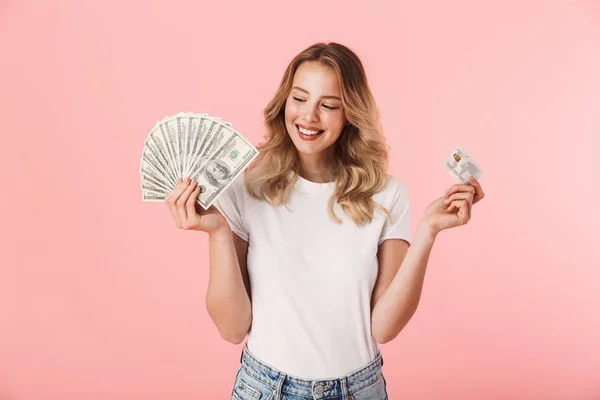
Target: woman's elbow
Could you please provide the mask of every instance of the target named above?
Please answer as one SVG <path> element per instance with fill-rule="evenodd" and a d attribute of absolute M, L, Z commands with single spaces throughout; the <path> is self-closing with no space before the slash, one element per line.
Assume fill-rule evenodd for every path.
<path fill-rule="evenodd" d="M 389 342 L 394 339 L 397 335 L 382 333 L 373 332 L 372 335 L 374 340 L 379 344 L 384 344 Z"/>
<path fill-rule="evenodd" d="M 250 309 L 246 315 L 225 315 L 216 307 L 211 303 L 207 301 L 207 311 L 222 338 L 228 342 L 234 344 L 238 344 L 242 343 L 250 329 L 252 321 L 252 313 Z"/>
<path fill-rule="evenodd" d="M 223 339 L 233 344 L 241 344 L 246 337 L 250 329 L 252 321 L 251 314 L 244 322 L 240 321 L 236 324 L 229 324 L 217 326 L 220 334 Z"/>
<path fill-rule="evenodd" d="M 238 345 L 242 343 L 246 336 L 246 333 L 242 334 L 237 333 L 223 332 L 219 331 L 222 338 L 228 342 L 233 344 Z"/>

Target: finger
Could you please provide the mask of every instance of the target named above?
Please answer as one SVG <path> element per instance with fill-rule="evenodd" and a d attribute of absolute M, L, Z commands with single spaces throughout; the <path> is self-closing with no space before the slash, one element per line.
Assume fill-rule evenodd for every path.
<path fill-rule="evenodd" d="M 186 204 L 191 192 L 192 192 L 195 187 L 194 185 L 194 181 L 187 178 L 188 183 L 186 184 L 185 189 L 179 198 L 176 202 L 177 211 L 179 215 L 182 225 L 186 224 L 188 217 L 187 215 Z M 188 228 L 185 226 L 181 226 L 185 229 Z"/>
<path fill-rule="evenodd" d="M 448 204 L 455 200 L 462 199 L 470 201 L 472 201 L 473 195 L 473 193 L 469 192 L 458 192 L 449 196 L 445 199 L 443 203 Z"/>
<path fill-rule="evenodd" d="M 469 216 L 471 213 L 471 209 L 473 202 L 474 198 L 474 194 L 470 192 L 458 192 L 449 196 L 443 203 L 447 205 L 451 203 L 452 201 L 461 199 L 467 201 Z"/>
<path fill-rule="evenodd" d="M 474 187 L 475 191 L 474 194 L 474 199 L 473 204 L 477 203 L 477 202 L 485 197 L 485 194 L 482 189 L 481 186 L 477 180 L 472 176 L 469 179 L 470 184 Z"/>
<path fill-rule="evenodd" d="M 165 196 L 165 201 L 169 203 L 175 204 L 176 201 L 184 190 L 185 190 L 186 180 L 178 179 L 176 186 L 175 186 L 167 196 Z"/>
<path fill-rule="evenodd" d="M 168 200 L 170 195 L 178 188 L 181 182 L 181 179 L 178 179 L 176 182 L 175 186 L 174 187 L 170 192 L 169 195 L 165 196 L 165 201 L 167 201 Z"/>
<path fill-rule="evenodd" d="M 188 220 L 193 216 L 196 214 L 196 210 L 195 205 L 197 197 L 200 192 L 200 186 L 197 185 L 197 182 L 194 182 L 194 186 L 193 184 L 194 189 L 188 199 L 186 203 L 187 212 Z"/>
<path fill-rule="evenodd" d="M 469 192 L 458 192 L 450 196 L 450 198 L 443 202 L 447 204 L 455 200 L 465 200 L 467 203 L 467 208 L 469 212 L 469 215 L 471 215 L 471 211 L 473 206 L 473 193 Z M 445 202 L 448 201 L 448 203 Z"/>
<path fill-rule="evenodd" d="M 445 194 L 447 196 L 457 192 L 473 192 L 474 194 L 475 189 L 473 186 L 465 184 L 455 184 L 446 191 Z"/>
<path fill-rule="evenodd" d="M 457 218 L 463 223 L 466 223 L 470 218 L 470 213 L 467 201 L 462 199 L 453 201 L 447 211 L 450 212 L 456 211 Z"/>
<path fill-rule="evenodd" d="M 179 215 L 178 215 L 174 201 L 176 201 L 178 197 L 174 197 L 182 182 L 183 181 L 179 178 L 176 184 L 176 185 L 172 191 L 166 196 L 165 197 L 165 202 L 172 216 L 175 221 L 177 226 L 179 227 Z"/>

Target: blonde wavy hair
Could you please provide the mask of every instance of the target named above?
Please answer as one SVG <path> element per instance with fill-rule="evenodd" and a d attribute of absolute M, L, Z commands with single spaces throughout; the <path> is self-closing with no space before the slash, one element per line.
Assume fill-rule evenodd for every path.
<path fill-rule="evenodd" d="M 329 200 L 328 211 L 330 218 L 339 225 L 343 221 L 334 213 L 334 203 L 338 203 L 343 211 L 360 227 L 372 221 L 375 207 L 390 217 L 389 211 L 372 200 L 372 196 L 385 187 L 388 156 L 388 148 L 382 132 L 377 106 L 369 87 L 363 66 L 357 55 L 350 49 L 339 43 L 318 43 L 310 46 L 295 57 L 287 67 L 280 85 L 273 98 L 264 110 L 266 132 L 265 141 L 256 146 L 260 153 L 247 169 L 245 176 L 245 186 L 252 197 L 266 201 L 272 205 L 287 205 L 287 195 L 294 186 L 298 178 L 299 154 L 287 131 L 285 123 L 285 105 L 293 84 L 294 73 L 303 62 L 316 61 L 334 69 L 340 83 L 342 105 L 348 123 L 335 143 L 334 158 L 329 172 L 335 183 L 335 190 Z"/>

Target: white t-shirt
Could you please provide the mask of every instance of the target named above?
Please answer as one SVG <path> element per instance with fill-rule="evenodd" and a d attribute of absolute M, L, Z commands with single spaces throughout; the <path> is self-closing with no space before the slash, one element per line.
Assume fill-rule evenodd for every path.
<path fill-rule="evenodd" d="M 409 200 L 405 186 L 388 174 L 385 188 L 373 196 L 373 200 L 389 210 L 393 218 L 391 223 L 382 212 L 376 209 L 371 224 L 359 228 L 335 203 L 335 214 L 344 221 L 337 225 L 328 215 L 328 201 L 335 188 L 335 183 L 315 183 L 299 177 L 294 189 L 288 194 L 288 206 L 272 206 L 267 202 L 254 199 L 248 193 L 244 184 L 244 175 L 240 175 L 221 195 L 214 204 L 227 219 L 233 232 L 248 242 L 247 267 L 250 281 L 253 318 L 247 341 L 249 351 L 265 363 L 289 375 L 304 379 L 320 379 L 341 377 L 366 365 L 376 357 L 379 348 L 371 333 L 371 296 L 378 273 L 377 246 L 386 239 L 395 238 L 403 239 L 410 243 Z"/>

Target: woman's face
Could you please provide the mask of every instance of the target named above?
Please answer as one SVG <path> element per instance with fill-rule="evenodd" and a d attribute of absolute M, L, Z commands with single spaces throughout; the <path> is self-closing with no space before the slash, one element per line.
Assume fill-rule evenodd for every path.
<path fill-rule="evenodd" d="M 294 75 L 292 89 L 287 99 L 285 109 L 285 121 L 287 130 L 294 144 L 300 153 L 309 154 L 323 153 L 334 144 L 340 135 L 346 121 L 341 100 L 341 89 L 336 75 L 333 69 L 318 62 L 304 62 L 299 66 Z"/>

